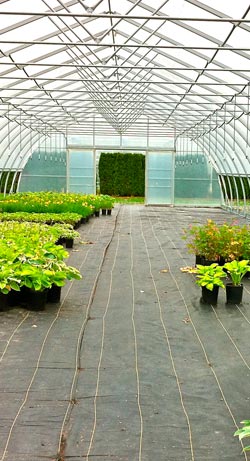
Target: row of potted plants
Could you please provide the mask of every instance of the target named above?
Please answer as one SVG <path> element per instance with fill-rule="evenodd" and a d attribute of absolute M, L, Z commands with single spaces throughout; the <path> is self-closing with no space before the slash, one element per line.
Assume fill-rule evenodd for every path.
<path fill-rule="evenodd" d="M 9 295 L 1 300 L 4 305 L 18 304 L 16 297 L 16 292 L 21 292 L 20 303 L 24 298 L 30 307 L 37 307 L 39 300 L 33 301 L 33 295 L 37 292 L 42 293 L 42 301 L 45 302 L 47 295 L 47 290 L 55 287 L 60 287 L 64 285 L 67 280 L 77 279 L 81 279 L 81 274 L 77 269 L 66 264 L 64 260 L 68 257 L 68 253 L 61 245 L 57 245 L 53 242 L 59 234 L 59 230 L 49 226 L 30 223 L 0 223 L 0 291 L 2 295 Z"/>
<path fill-rule="evenodd" d="M 183 233 L 183 237 L 186 241 L 189 252 L 194 254 L 200 262 L 204 263 L 204 261 L 216 262 L 220 262 L 243 259 L 250 259 L 250 225 L 246 224 L 241 226 L 237 224 L 232 224 L 224 223 L 220 225 L 211 220 L 209 220 L 203 225 L 192 225 L 188 228 L 184 229 Z"/>
<path fill-rule="evenodd" d="M 45 213 L 45 212 L 54 213 L 73 212 L 85 217 L 92 215 L 95 211 L 111 209 L 113 208 L 115 199 L 107 195 L 102 194 L 98 195 L 91 194 L 87 195 L 78 193 L 69 193 L 49 192 L 46 191 L 42 192 L 29 192 L 12 194 L 8 196 L 0 198 L 0 212 L 20 212 Z"/>
<path fill-rule="evenodd" d="M 242 302 L 243 288 L 242 279 L 250 269 L 249 262 L 248 260 L 240 260 L 242 261 L 232 260 L 234 261 L 228 262 L 221 266 L 216 263 L 212 263 L 211 265 L 198 265 L 189 272 L 195 273 L 197 276 L 196 282 L 202 289 L 202 293 L 201 302 L 208 304 L 215 304 L 217 303 L 219 287 L 226 288 L 226 304 L 238 304 Z M 225 284 L 222 279 L 227 277 L 229 275 L 231 280 Z"/>
<path fill-rule="evenodd" d="M 0 222 L 7 221 L 30 222 L 52 225 L 56 223 L 63 223 L 72 225 L 77 227 L 82 221 L 82 216 L 76 213 L 69 212 L 61 213 L 51 213 L 21 212 L 2 212 L 0 215 Z"/>

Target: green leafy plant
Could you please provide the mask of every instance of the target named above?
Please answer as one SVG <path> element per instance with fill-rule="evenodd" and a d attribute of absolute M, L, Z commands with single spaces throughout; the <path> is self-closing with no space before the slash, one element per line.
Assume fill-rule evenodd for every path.
<path fill-rule="evenodd" d="M 234 286 L 240 285 L 242 279 L 247 272 L 250 271 L 249 260 L 240 260 L 242 261 L 233 260 L 233 261 L 225 263 L 223 267 L 225 268 L 230 275 L 232 282 Z"/>
<path fill-rule="evenodd" d="M 51 226 L 42 225 L 31 223 L 22 223 L 10 222 L 8 223 L 0 223 L 0 291 L 6 294 L 11 290 L 19 291 L 21 286 L 25 286 L 33 290 L 43 291 L 45 288 L 49 288 L 53 285 L 63 286 L 67 280 L 76 279 L 80 279 L 81 275 L 77 269 L 67 265 L 64 260 L 68 257 L 68 252 L 60 245 L 53 243 L 56 239 L 55 229 Z M 57 230 L 57 237 L 61 232 L 61 230 Z"/>
<path fill-rule="evenodd" d="M 68 239 L 70 238 L 74 239 L 79 237 L 81 235 L 75 230 L 74 230 L 72 225 L 68 224 L 55 224 L 54 226 L 53 224 L 53 229 L 55 232 L 58 238 L 64 238 Z"/>
<path fill-rule="evenodd" d="M 99 197 L 100 208 L 105 209 L 112 209 L 114 205 L 115 199 L 108 195 L 104 195 L 102 193 Z"/>
<path fill-rule="evenodd" d="M 243 427 L 237 430 L 234 434 L 234 436 L 238 436 L 241 441 L 243 438 L 250 437 L 250 420 L 245 420 L 240 423 L 243 424 Z M 245 447 L 244 446 L 244 451 L 250 451 L 250 445 Z"/>
<path fill-rule="evenodd" d="M 231 224 L 225 223 L 221 225 L 216 224 L 213 220 L 207 220 L 206 224 L 202 225 L 193 225 L 183 231 L 183 237 L 187 242 L 187 247 L 190 253 L 202 256 L 209 260 L 218 261 L 221 257 L 228 261 L 242 258 L 247 259 L 250 254 L 250 226 L 248 225 L 240 226 L 235 223 Z"/>
<path fill-rule="evenodd" d="M 225 288 L 225 286 L 222 280 L 222 278 L 226 277 L 226 273 L 223 270 L 222 266 L 220 266 L 216 263 L 214 263 L 208 266 L 201 265 L 197 265 L 197 268 L 191 271 L 197 275 L 197 279 L 196 282 L 199 286 L 204 287 L 211 291 L 213 290 L 214 286 L 219 286 L 223 288 Z"/>
<path fill-rule="evenodd" d="M 9 262 L 10 263 L 0 264 L 0 291 L 4 294 L 8 294 L 11 290 L 20 291 L 20 278 L 17 277 L 15 273 L 15 267 Z"/>

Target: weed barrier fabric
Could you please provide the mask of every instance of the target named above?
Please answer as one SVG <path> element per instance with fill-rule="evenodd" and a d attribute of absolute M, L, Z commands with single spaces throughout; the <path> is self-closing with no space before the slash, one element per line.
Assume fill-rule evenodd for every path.
<path fill-rule="evenodd" d="M 200 304 L 200 290 L 191 274 L 181 272 L 180 267 L 194 265 L 194 255 L 188 255 L 181 230 L 194 222 L 205 222 L 209 217 L 217 222 L 232 221 L 232 216 L 221 210 L 150 207 L 127 205 L 114 208 L 112 215 L 93 218 L 80 228 L 81 238 L 70 252 L 69 263 L 80 269 L 84 279 L 66 285 L 62 290 L 61 305 L 48 304 L 43 312 L 32 312 L 16 308 L 0 313 L 0 461 L 42 461 L 47 460 L 76 461 L 80 459 L 92 461 L 219 461 L 250 460 L 233 434 L 242 419 L 249 419 L 249 378 L 250 280 L 245 280 L 243 304 L 238 306 L 225 306 L 225 292 L 220 290 L 217 308 Z"/>

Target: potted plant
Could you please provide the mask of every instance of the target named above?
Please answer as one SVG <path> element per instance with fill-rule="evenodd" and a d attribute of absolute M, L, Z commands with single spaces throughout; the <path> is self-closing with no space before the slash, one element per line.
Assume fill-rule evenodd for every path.
<path fill-rule="evenodd" d="M 114 205 L 115 199 L 109 195 L 101 194 L 99 197 L 100 202 L 100 206 L 102 210 L 102 214 L 104 215 L 109 214 L 107 215 L 111 215 L 111 212 Z"/>
<path fill-rule="evenodd" d="M 250 270 L 249 260 L 245 260 L 237 261 L 239 260 L 234 260 L 224 264 L 223 266 L 231 277 L 231 282 L 226 284 L 226 300 L 227 304 L 238 304 L 242 302 L 243 290 L 243 284 L 241 283 L 242 279 L 246 273 Z"/>
<path fill-rule="evenodd" d="M 190 253 L 194 253 L 196 256 L 196 264 L 202 263 L 202 265 L 209 265 L 212 263 L 218 262 L 220 254 L 220 245 L 219 228 L 217 224 L 212 220 L 208 220 L 206 224 L 202 225 L 193 225 L 188 228 L 184 230 L 183 238 L 187 241 L 187 247 Z"/>
<path fill-rule="evenodd" d="M 202 296 L 200 300 L 202 304 L 212 304 L 216 305 L 218 297 L 219 287 L 225 288 L 222 278 L 226 277 L 226 273 L 223 270 L 222 266 L 219 266 L 216 262 L 208 266 L 198 264 L 196 268 L 192 271 L 198 276 L 196 282 L 202 289 Z"/>
<path fill-rule="evenodd" d="M 243 424 L 243 427 L 238 429 L 234 434 L 234 436 L 238 436 L 240 441 L 244 438 L 246 437 L 250 437 L 250 420 L 245 420 L 240 423 Z M 244 447 L 243 451 L 250 451 L 250 445 L 245 447 Z"/>

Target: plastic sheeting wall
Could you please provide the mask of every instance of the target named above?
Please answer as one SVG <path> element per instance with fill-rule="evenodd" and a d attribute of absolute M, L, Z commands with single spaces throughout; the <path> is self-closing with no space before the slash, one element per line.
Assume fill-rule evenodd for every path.
<path fill-rule="evenodd" d="M 20 192 L 27 191 L 40 191 L 45 190 L 62 191 L 66 191 L 66 151 L 60 150 L 60 152 L 52 151 L 49 153 L 45 151 L 36 151 L 28 161 L 23 171 L 20 182 L 19 190 Z"/>
<path fill-rule="evenodd" d="M 217 174 L 211 164 L 209 163 L 204 155 L 199 154 L 196 158 L 185 162 L 181 156 L 176 156 L 175 161 L 175 182 L 174 203 L 177 205 L 214 206 L 220 206 L 222 200 L 220 187 Z"/>

